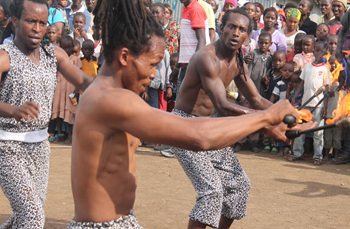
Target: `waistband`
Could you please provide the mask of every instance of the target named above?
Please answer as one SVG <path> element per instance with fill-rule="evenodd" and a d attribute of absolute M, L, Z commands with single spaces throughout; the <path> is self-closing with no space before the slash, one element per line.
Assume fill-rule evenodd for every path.
<path fill-rule="evenodd" d="M 34 143 L 41 142 L 47 139 L 48 137 L 48 128 L 47 128 L 40 130 L 36 131 L 24 132 L 11 132 L 5 131 L 0 129 L 0 140 L 3 141 L 16 141 L 30 143 Z"/>

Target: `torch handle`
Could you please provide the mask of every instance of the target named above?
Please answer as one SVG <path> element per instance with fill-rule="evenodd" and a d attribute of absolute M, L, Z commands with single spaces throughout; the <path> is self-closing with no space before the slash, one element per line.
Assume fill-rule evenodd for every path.
<path fill-rule="evenodd" d="M 286 115 L 283 120 L 284 123 L 288 125 L 288 127 L 292 127 L 296 122 L 296 118 L 292 115 Z"/>
<path fill-rule="evenodd" d="M 314 132 L 321 130 L 323 130 L 336 127 L 336 123 L 332 124 L 317 127 L 306 130 L 301 131 L 297 130 L 292 130 L 286 131 L 286 137 L 290 139 L 294 139 L 294 138 L 298 137 L 303 134 Z"/>

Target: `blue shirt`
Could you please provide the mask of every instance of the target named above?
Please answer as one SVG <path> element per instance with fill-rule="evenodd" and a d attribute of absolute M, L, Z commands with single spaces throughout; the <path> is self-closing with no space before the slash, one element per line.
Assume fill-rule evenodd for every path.
<path fill-rule="evenodd" d="M 58 22 L 60 22 L 65 23 L 65 19 L 61 11 L 58 9 L 50 7 L 49 10 L 48 23 L 49 25 L 53 25 L 57 23 Z"/>

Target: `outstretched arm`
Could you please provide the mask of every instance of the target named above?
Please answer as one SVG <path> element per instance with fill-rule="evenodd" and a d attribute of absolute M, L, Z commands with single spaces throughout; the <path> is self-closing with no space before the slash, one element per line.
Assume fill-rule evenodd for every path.
<path fill-rule="evenodd" d="M 237 117 L 213 118 L 184 118 L 149 107 L 141 98 L 135 94 L 126 90 L 121 90 L 123 91 L 102 100 L 106 103 L 102 107 L 100 114 L 104 114 L 104 117 L 99 117 L 109 125 L 126 132 L 132 135 L 147 141 L 167 144 L 192 150 L 206 150 L 223 148 L 232 144 L 252 133 L 257 131 L 268 125 L 275 125 L 280 123 L 286 114 L 298 115 L 292 106 L 285 100 L 277 103 L 266 110 L 257 112 L 250 114 Z M 128 106 L 120 104 L 120 101 L 128 101 Z M 115 101 L 115 97 L 120 98 Z"/>
<path fill-rule="evenodd" d="M 92 78 L 88 76 L 70 62 L 68 55 L 62 49 L 58 47 L 55 47 L 55 50 L 57 59 L 58 67 L 58 71 L 70 82 L 78 88 L 82 90 L 84 90 L 89 86 L 92 81 Z"/>

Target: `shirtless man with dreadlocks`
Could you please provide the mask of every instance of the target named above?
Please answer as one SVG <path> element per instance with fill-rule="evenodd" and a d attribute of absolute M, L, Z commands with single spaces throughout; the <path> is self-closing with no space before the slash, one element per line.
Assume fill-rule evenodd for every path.
<path fill-rule="evenodd" d="M 213 118 L 184 118 L 149 107 L 139 96 L 151 82 L 156 73 L 156 65 L 162 60 L 165 47 L 162 29 L 151 14 L 140 1 L 120 0 L 99 0 L 94 11 L 95 17 L 95 25 L 101 25 L 105 62 L 101 68 L 99 75 L 81 97 L 75 120 L 75 127 L 73 133 L 72 156 L 72 188 L 75 206 L 75 218 L 68 228 L 141 228 L 132 212 L 135 199 L 136 185 L 136 175 L 135 152 L 140 142 L 139 138 L 152 142 L 172 145 L 192 150 L 201 150 L 218 149 L 228 146 L 242 138 L 267 126 L 274 126 L 280 124 L 285 115 L 289 113 L 298 116 L 293 107 L 286 101 L 282 101 L 265 110 L 239 117 Z M 239 26 L 240 30 L 245 30 L 248 35 L 247 23 L 243 18 L 238 21 L 246 26 Z M 281 133 L 287 129 L 285 125 Z"/>
<path fill-rule="evenodd" d="M 259 110 L 266 109 L 272 105 L 269 101 L 261 97 L 247 71 L 242 56 L 241 46 L 249 36 L 252 29 L 250 18 L 244 10 L 236 9 L 226 12 L 221 25 L 222 35 L 218 41 L 207 46 L 195 53 L 190 62 L 176 101 L 176 105 L 173 113 L 183 117 L 234 116 L 257 112 L 254 110 L 240 106 L 228 100 L 226 96 L 226 88 L 233 79 L 239 90 L 250 103 L 252 108 Z M 204 228 L 208 225 L 215 228 L 229 228 L 234 219 L 240 219 L 245 216 L 249 189 L 250 185 L 249 180 L 230 146 L 219 150 L 194 152 L 189 150 L 176 148 L 171 149 L 179 161 L 193 185 L 198 195 L 195 205 L 190 214 L 189 228 Z M 268 127 L 263 130 L 274 137 L 285 140 L 284 131 L 276 127 Z M 240 128 L 244 121 L 233 129 Z"/>

